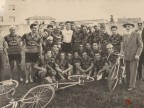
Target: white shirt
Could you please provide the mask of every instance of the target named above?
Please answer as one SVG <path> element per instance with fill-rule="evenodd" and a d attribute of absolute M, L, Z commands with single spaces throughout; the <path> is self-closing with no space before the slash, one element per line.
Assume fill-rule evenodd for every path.
<path fill-rule="evenodd" d="M 68 30 L 64 29 L 66 30 L 62 30 L 63 40 L 63 42 L 67 43 L 71 43 L 73 32 L 72 30 Z"/>

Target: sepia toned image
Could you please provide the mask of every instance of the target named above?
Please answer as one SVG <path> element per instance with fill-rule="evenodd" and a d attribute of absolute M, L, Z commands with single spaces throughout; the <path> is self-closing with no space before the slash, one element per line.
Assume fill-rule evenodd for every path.
<path fill-rule="evenodd" d="M 144 28 L 144 16 L 142 11 L 144 10 L 144 0 L 0 0 L 0 108 L 144 108 Z"/>

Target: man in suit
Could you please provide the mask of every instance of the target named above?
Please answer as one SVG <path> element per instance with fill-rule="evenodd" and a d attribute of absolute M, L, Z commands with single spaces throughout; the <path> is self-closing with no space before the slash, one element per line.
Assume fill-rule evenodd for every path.
<path fill-rule="evenodd" d="M 131 89 L 135 88 L 136 85 L 137 71 L 139 60 L 143 47 L 143 44 L 142 39 L 139 32 L 135 31 L 132 30 L 132 29 L 134 26 L 135 25 L 131 23 L 127 23 L 122 26 L 125 28 L 126 28 L 126 33 L 124 33 L 123 38 L 123 47 L 124 55 L 126 66 L 126 75 L 128 86 L 128 90 L 133 90 Z"/>
<path fill-rule="evenodd" d="M 141 54 L 139 62 L 138 71 L 139 80 L 143 80 L 144 82 L 144 48 Z M 142 22 L 138 22 L 137 27 L 138 25 L 138 30 L 137 30 L 140 34 L 142 38 L 143 44 L 144 42 L 144 34 L 143 23 Z"/>

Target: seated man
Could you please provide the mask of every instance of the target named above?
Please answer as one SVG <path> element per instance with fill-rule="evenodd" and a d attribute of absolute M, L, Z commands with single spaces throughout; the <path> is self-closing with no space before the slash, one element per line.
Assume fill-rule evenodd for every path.
<path fill-rule="evenodd" d="M 58 59 L 56 61 L 57 65 L 56 69 L 58 73 L 58 75 L 59 75 L 61 79 L 67 79 L 69 75 L 70 76 L 71 75 L 73 66 L 69 63 L 67 62 L 66 58 L 65 53 L 61 52 Z"/>
<path fill-rule="evenodd" d="M 94 78 L 97 74 L 97 80 L 100 80 L 102 78 L 102 74 L 104 79 L 105 77 L 109 72 L 109 69 L 107 68 L 108 66 L 105 59 L 103 59 L 100 53 L 101 52 L 96 52 L 98 53 L 95 53 L 93 58 L 94 64 Z"/>
<path fill-rule="evenodd" d="M 78 53 L 81 57 L 82 55 L 82 53 L 85 52 L 84 46 L 81 42 L 81 44 L 79 44 Z"/>
<path fill-rule="evenodd" d="M 77 63 L 77 67 L 78 71 L 77 69 L 77 74 L 83 74 L 81 75 L 91 76 L 94 64 L 93 65 L 92 59 L 88 56 L 89 55 L 85 52 L 82 53 L 82 58 L 80 63 Z"/>
<path fill-rule="evenodd" d="M 56 59 L 58 56 L 59 52 L 60 52 L 58 47 L 57 44 L 53 44 L 51 49 L 52 53 L 52 56 Z"/>
<path fill-rule="evenodd" d="M 52 53 L 49 49 L 44 56 L 44 58 L 43 59 L 39 59 L 35 65 L 34 68 L 39 71 L 36 72 L 36 73 L 39 78 L 40 82 L 44 81 L 45 77 L 48 81 L 48 82 L 53 83 L 51 82 L 56 81 L 55 77 L 56 73 L 55 69 L 57 65 L 56 64 L 54 58 L 52 57 Z"/>

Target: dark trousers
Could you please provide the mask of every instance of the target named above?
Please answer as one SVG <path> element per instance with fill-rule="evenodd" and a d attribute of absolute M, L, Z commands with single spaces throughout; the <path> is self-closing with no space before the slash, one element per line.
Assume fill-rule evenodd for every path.
<path fill-rule="evenodd" d="M 71 43 L 67 43 L 63 42 L 62 47 L 62 51 L 66 53 L 67 53 L 72 51 L 72 47 Z"/>
<path fill-rule="evenodd" d="M 139 62 L 138 71 L 138 76 L 139 80 L 142 79 L 144 79 L 144 54 L 141 54 Z"/>
<path fill-rule="evenodd" d="M 128 87 L 133 88 L 137 87 L 136 86 L 136 82 L 137 74 L 138 62 L 140 61 L 135 60 L 133 61 L 126 61 L 126 75 L 128 86 Z"/>
<path fill-rule="evenodd" d="M 2 75 L 4 68 L 4 57 L 3 50 L 0 50 L 0 81 L 2 81 Z"/>

